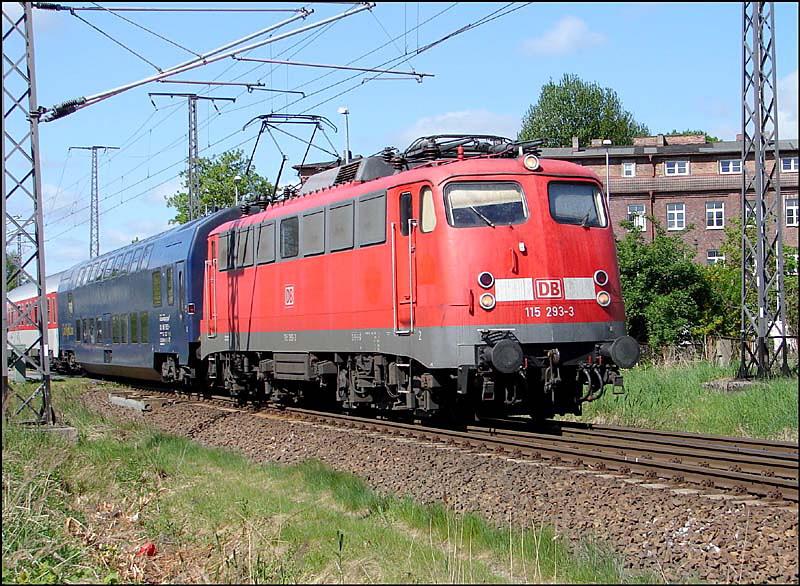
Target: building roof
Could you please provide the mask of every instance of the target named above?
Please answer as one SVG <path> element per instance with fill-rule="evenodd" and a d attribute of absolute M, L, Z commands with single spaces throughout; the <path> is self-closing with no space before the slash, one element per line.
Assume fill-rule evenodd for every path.
<path fill-rule="evenodd" d="M 742 148 L 742 141 L 721 141 L 711 143 L 651 146 L 610 146 L 608 150 L 609 156 L 627 156 L 631 157 L 653 155 L 667 156 L 686 155 L 718 155 L 741 154 Z M 558 148 L 541 148 L 541 154 L 542 158 L 556 158 L 560 159 L 605 157 L 606 147 L 582 147 L 576 151 L 572 147 Z M 779 141 L 779 149 L 781 153 L 787 153 L 798 154 L 798 139 L 793 139 Z"/>

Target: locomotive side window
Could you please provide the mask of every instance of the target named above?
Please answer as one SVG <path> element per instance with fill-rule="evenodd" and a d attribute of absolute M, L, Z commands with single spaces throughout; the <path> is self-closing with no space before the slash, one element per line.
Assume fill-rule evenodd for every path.
<path fill-rule="evenodd" d="M 120 324 L 118 315 L 112 315 L 112 343 L 116 344 L 120 343 Z"/>
<path fill-rule="evenodd" d="M 359 242 L 360 246 L 364 246 L 382 243 L 386 241 L 386 192 L 379 193 L 360 197 L 358 201 L 358 226 Z"/>
<path fill-rule="evenodd" d="M 88 336 L 88 323 L 87 319 L 83 319 L 82 322 L 82 334 L 83 332 L 82 338 L 83 343 L 87 343 L 89 339 Z"/>
<path fill-rule="evenodd" d="M 231 256 L 230 251 L 231 232 L 220 233 L 218 237 L 219 241 L 219 248 L 218 267 L 220 271 L 229 269 L 231 264 L 230 261 Z"/>
<path fill-rule="evenodd" d="M 292 217 L 281 220 L 280 227 L 280 249 L 282 258 L 290 258 L 298 255 L 299 241 L 299 222 L 297 217 Z"/>
<path fill-rule="evenodd" d="M 154 307 L 160 307 L 162 304 L 162 296 L 161 285 L 162 287 L 161 271 L 157 270 L 152 273 L 152 299 Z"/>
<path fill-rule="evenodd" d="M 71 317 L 74 313 L 74 304 L 73 295 L 70 291 L 67 295 L 67 299 L 68 313 L 69 313 Z"/>
<path fill-rule="evenodd" d="M 413 218 L 412 207 L 412 199 L 410 191 L 401 194 L 399 202 L 399 212 L 400 228 L 402 236 L 408 236 L 409 232 L 409 219 Z"/>
<path fill-rule="evenodd" d="M 302 248 L 304 256 L 310 256 L 323 253 L 325 249 L 325 210 L 320 210 L 315 212 L 304 214 L 302 218 L 303 222 L 302 239 Z"/>
<path fill-rule="evenodd" d="M 82 340 L 81 320 L 80 319 L 75 321 L 75 341 L 77 342 L 81 342 Z"/>
<path fill-rule="evenodd" d="M 433 231 L 436 226 L 436 217 L 432 190 L 429 186 L 425 186 L 421 189 L 420 196 L 420 212 L 421 224 L 420 228 L 423 233 L 427 233 Z"/>
<path fill-rule="evenodd" d="M 328 217 L 329 248 L 331 252 L 353 248 L 354 240 L 354 201 L 331 206 L 329 210 Z"/>
<path fill-rule="evenodd" d="M 607 223 L 602 198 L 602 192 L 595 184 L 587 183 L 551 182 L 548 186 L 549 206 L 551 215 L 556 222 L 564 224 L 574 224 L 586 227 L 605 227 Z"/>
<path fill-rule="evenodd" d="M 94 318 L 89 318 L 88 322 L 89 336 L 89 342 L 93 344 L 96 342 L 95 333 L 96 332 L 95 327 L 95 322 Z"/>
<path fill-rule="evenodd" d="M 448 221 L 451 226 L 458 227 L 469 227 L 507 225 L 517 224 L 525 222 L 527 217 L 527 208 L 521 186 L 512 182 L 466 182 L 464 183 L 451 183 L 446 186 L 444 191 Z"/>
<path fill-rule="evenodd" d="M 236 232 L 236 267 L 238 268 L 252 266 L 254 249 L 252 241 L 252 232 L 250 228 L 245 228 Z"/>
<path fill-rule="evenodd" d="M 172 267 L 168 267 L 166 270 L 166 278 L 167 300 L 167 304 L 171 306 L 174 305 L 174 273 Z"/>
<path fill-rule="evenodd" d="M 257 252 L 257 260 L 258 264 L 273 262 L 275 261 L 275 226 L 274 222 L 268 222 L 259 226 Z"/>

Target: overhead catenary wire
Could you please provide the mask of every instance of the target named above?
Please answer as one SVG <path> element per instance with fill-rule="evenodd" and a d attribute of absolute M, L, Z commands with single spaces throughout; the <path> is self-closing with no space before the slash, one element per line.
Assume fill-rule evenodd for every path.
<path fill-rule="evenodd" d="M 151 111 L 144 123 L 124 141 L 120 151 L 114 153 L 100 164 L 104 167 L 121 153 L 131 147 L 146 136 L 152 138 L 152 128 L 142 134 L 136 140 L 132 140 L 134 136 L 146 126 L 150 119 L 157 115 L 158 111 Z M 293 57 L 300 52 L 339 22 L 335 21 L 312 33 L 308 39 L 302 38 L 280 52 L 278 56 L 284 55 L 299 45 L 304 45 L 288 56 Z M 148 144 L 148 154 L 146 160 L 125 171 L 122 176 L 129 174 L 143 166 L 148 164 L 148 171 L 147 178 L 150 178 L 149 162 L 152 157 L 159 155 L 184 141 L 187 135 L 184 133 L 172 140 L 169 144 L 154 153 Z M 157 122 L 154 126 L 159 127 L 170 118 L 182 110 L 182 103 L 164 105 L 158 110 L 167 110 L 172 111 Z M 64 189 L 68 191 L 89 179 L 90 174 L 88 174 Z M 238 65 L 239 61 L 234 61 L 214 79 L 217 79 L 232 68 Z M 53 219 L 48 219 L 46 225 L 57 223 L 70 216 L 69 215 Z M 104 184 L 104 190 L 120 180 L 120 175 Z M 220 141 L 211 144 L 209 139 L 208 148 L 217 145 Z M 259 65 L 249 70 L 251 72 L 264 66 Z M 200 94 L 208 94 L 214 88 L 210 88 Z M 199 128 L 204 128 L 211 124 L 210 120 Z M 235 132 L 222 139 L 226 140 L 236 134 Z M 61 207 L 52 211 L 56 212 L 65 208 Z M 131 145 L 126 143 L 132 139 Z M 240 78 L 249 72 L 245 72 Z M 245 91 L 238 95 L 244 95 Z M 121 193 L 116 191 L 114 195 Z M 222 109 L 226 110 L 224 104 Z"/>
<path fill-rule="evenodd" d="M 413 57 L 434 47 L 452 37 L 492 21 L 515 11 L 530 4 L 530 2 L 509 10 L 505 10 L 516 3 L 510 3 L 499 9 L 475 21 L 464 26 L 425 46 L 420 48 L 410 56 Z M 106 210 L 109 211 L 137 198 L 162 185 L 175 178 L 177 176 L 173 176 L 133 196 Z M 359 73 L 339 82 L 330 85 L 309 95 L 308 97 L 320 93 L 356 77 L 364 76 L 364 73 Z M 330 97 L 305 111 L 306 112 L 348 92 L 363 84 L 359 83 L 357 85 L 347 89 L 340 93 Z M 417 30 L 426 23 L 455 6 L 458 3 L 454 3 L 436 15 L 419 24 L 413 30 L 404 32 L 404 36 Z M 226 141 L 239 132 L 237 131 L 226 136 L 215 142 L 206 148 L 210 148 Z M 184 163 L 184 158 L 153 174 L 155 176 L 170 168 L 178 165 Z M 229 148 L 236 148 L 245 144 L 254 138 L 249 138 Z M 59 234 L 63 234 L 84 223 L 88 220 L 76 224 Z M 386 62 L 383 66 L 399 60 L 395 58 Z M 405 61 L 401 61 L 390 67 L 396 67 Z M 300 101 L 305 98 L 300 98 L 289 105 L 291 105 Z M 111 197 L 119 194 L 121 192 L 116 192 L 107 197 Z M 228 111 L 229 113 L 243 108 L 236 108 Z M 374 49 L 363 56 L 366 56 L 376 51 Z M 325 74 L 316 79 L 324 77 L 329 74 Z M 385 47 L 388 43 L 384 43 L 381 48 Z M 360 57 L 355 59 L 357 60 L 364 57 Z M 293 137 L 301 140 L 299 137 Z M 76 213 L 82 210 L 76 210 Z"/>
<path fill-rule="evenodd" d="M 153 153 L 153 157 L 159 154 L 181 142 L 185 139 L 186 135 L 184 134 L 179 137 L 175 139 L 172 143 L 163 148 L 159 152 Z M 430 21 L 440 16 L 451 9 L 455 7 L 458 3 L 453 3 L 438 13 L 434 15 L 421 24 L 425 24 Z M 387 42 L 374 49 L 360 56 L 355 59 L 349 62 L 352 63 L 373 53 L 387 46 L 388 46 L 389 42 Z M 73 215 L 83 210 L 82 209 L 78 209 L 71 213 L 61 217 L 56 220 L 58 222 L 62 221 Z M 237 133 L 233 133 L 225 137 L 219 141 L 217 141 L 213 144 L 215 145 L 231 137 Z M 172 167 L 182 163 L 183 159 L 179 160 L 181 161 L 177 161 L 168 167 Z M 143 162 L 132 169 L 132 170 L 126 171 L 126 174 L 133 170 L 134 170 L 145 163 Z M 235 108 L 227 110 L 228 113 L 241 109 L 242 108 Z M 333 86 L 328 86 L 328 88 L 324 88 L 314 93 L 319 93 Z M 348 81 L 346 79 L 342 81 L 332 85 L 336 85 Z M 116 192 L 109 195 L 109 197 L 119 194 L 119 192 Z M 324 74 L 316 79 L 320 79 L 324 77 L 329 74 Z M 304 98 L 301 98 L 292 103 L 293 105 Z M 153 175 L 158 175 L 162 171 L 158 171 Z M 333 97 L 340 95 L 347 92 L 342 92 Z M 297 137 L 293 137 L 299 140 L 303 140 Z M 326 134 L 326 138 L 328 139 L 329 143 L 330 141 Z M 310 109 L 305 111 L 307 112 L 311 110 Z M 407 31 L 412 33 L 413 31 Z M 356 75 L 352 77 L 357 77 Z M 297 87 L 302 87 L 301 85 Z M 330 23 L 331 25 L 334 23 Z M 347 79 L 353 79 L 352 78 Z M 417 25 L 420 26 L 422 25 Z M 349 88 L 352 89 L 354 88 Z M 348 91 L 350 90 L 345 90 Z M 286 131 L 281 131 L 284 132 Z M 231 147 L 234 148 L 236 147 Z M 85 209 L 87 208 L 82 208 Z M 335 147 L 334 148 L 335 151 Z"/>
<path fill-rule="evenodd" d="M 102 6 L 97 3 L 93 2 L 91 3 L 132 25 L 137 27 L 178 48 L 198 57 L 201 55 L 160 34 L 136 22 L 121 15 L 114 11 Z"/>
<path fill-rule="evenodd" d="M 123 43 L 119 41 L 101 29 L 80 16 L 80 15 L 73 13 L 76 18 L 109 39 L 113 42 L 140 59 L 154 68 L 160 73 L 163 72 L 161 68 Z"/>

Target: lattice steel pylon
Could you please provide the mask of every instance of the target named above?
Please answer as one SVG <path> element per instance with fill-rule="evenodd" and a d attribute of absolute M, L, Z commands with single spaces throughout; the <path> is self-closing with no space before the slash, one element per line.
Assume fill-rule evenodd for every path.
<path fill-rule="evenodd" d="M 3 411 L 6 417 L 16 419 L 24 412 L 32 412 L 35 417 L 27 422 L 51 425 L 56 422 L 50 395 L 50 368 L 47 332 L 48 316 L 46 294 L 42 201 L 38 125 L 41 112 L 37 104 L 31 3 L 24 2 L 20 13 L 18 3 L 2 3 L 3 31 L 2 35 L 3 75 L 2 107 L 3 153 L 3 195 L 2 208 L 5 224 L 2 258 L 6 277 L 2 282 L 2 291 L 5 304 L 2 321 L 3 336 L 2 355 Z M 9 300 L 8 287 L 20 274 L 33 286 L 37 302 L 25 308 Z M 22 386 L 11 388 L 8 378 L 8 366 L 15 368 L 19 365 L 37 371 L 35 389 L 21 394 Z M 19 348 L 9 346 L 8 328 L 20 325 L 33 326 L 33 340 Z M 27 245 L 16 266 L 8 271 L 8 247 L 19 237 Z M 13 398 L 19 399 L 19 405 L 12 405 Z M 38 360 L 33 359 L 38 352 Z"/>
<path fill-rule="evenodd" d="M 188 96 L 189 132 L 188 140 L 189 144 L 188 155 L 188 204 L 189 220 L 193 220 L 198 217 L 199 213 L 198 207 L 199 187 L 199 170 L 197 169 L 198 159 L 197 110 L 197 95 Z"/>
<path fill-rule="evenodd" d="M 153 96 L 186 97 L 188 101 L 188 112 L 189 116 L 188 125 L 188 153 L 187 164 L 188 220 L 194 220 L 202 215 L 199 204 L 200 190 L 200 183 L 198 147 L 197 100 L 216 101 L 226 101 L 235 102 L 235 98 L 202 96 L 192 93 L 160 92 L 148 92 L 154 107 L 156 103 L 152 101 Z"/>
<path fill-rule="evenodd" d="M 771 377 L 779 360 L 782 373 L 789 374 L 785 326 L 784 264 L 782 234 L 783 205 L 780 192 L 780 162 L 778 136 L 775 45 L 774 6 L 773 2 L 744 2 L 743 9 L 742 159 L 742 237 L 741 244 L 742 264 L 740 362 L 738 378 Z M 747 216 L 755 219 L 755 227 L 748 227 Z M 754 161 L 754 172 L 747 168 L 748 159 Z M 772 152 L 772 166 L 768 166 L 767 155 Z"/>
<path fill-rule="evenodd" d="M 90 219 L 89 258 L 99 257 L 99 196 L 98 173 L 98 156 L 97 151 L 102 148 L 104 152 L 109 149 L 118 149 L 121 147 L 99 145 L 81 147 L 71 146 L 70 149 L 87 150 L 92 150 L 91 190 Z"/>

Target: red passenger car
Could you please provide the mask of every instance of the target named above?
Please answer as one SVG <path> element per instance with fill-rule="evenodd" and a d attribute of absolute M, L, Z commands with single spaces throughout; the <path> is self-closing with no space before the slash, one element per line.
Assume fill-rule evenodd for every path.
<path fill-rule="evenodd" d="M 624 333 L 624 315 L 614 241 L 601 184 L 593 171 L 568 162 L 538 159 L 530 147 L 494 137 L 447 137 L 421 139 L 405 153 L 363 158 L 310 177 L 299 194 L 219 227 L 209 235 L 200 354 L 212 383 L 236 393 L 279 399 L 337 401 L 347 408 L 358 406 L 425 413 L 466 407 L 478 413 L 526 412 L 541 417 L 567 412 L 580 413 L 580 403 L 599 397 L 607 383 L 621 384 L 618 367 L 631 367 L 638 358 L 638 344 Z"/>

